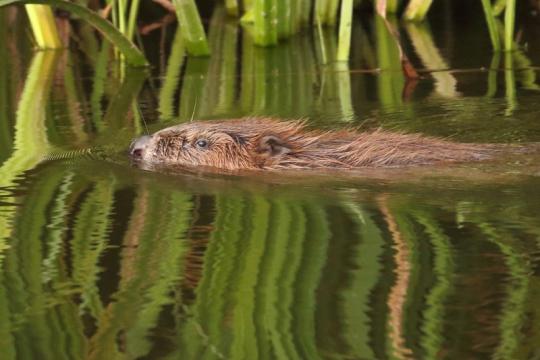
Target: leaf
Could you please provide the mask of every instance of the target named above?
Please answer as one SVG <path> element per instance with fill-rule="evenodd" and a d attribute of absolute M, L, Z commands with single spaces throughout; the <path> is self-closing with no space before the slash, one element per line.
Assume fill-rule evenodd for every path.
<path fill-rule="evenodd" d="M 134 66 L 147 66 L 148 62 L 144 56 L 135 45 L 122 34 L 108 21 L 102 18 L 96 13 L 82 6 L 63 0 L 0 0 L 0 7 L 15 4 L 43 4 L 59 8 L 72 13 L 84 20 L 97 29 L 123 53 L 128 63 Z"/>

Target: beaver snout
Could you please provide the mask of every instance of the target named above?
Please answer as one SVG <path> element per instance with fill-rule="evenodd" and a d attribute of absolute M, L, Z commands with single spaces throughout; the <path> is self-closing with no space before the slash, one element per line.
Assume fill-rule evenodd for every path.
<path fill-rule="evenodd" d="M 140 159 L 142 158 L 147 145 L 149 142 L 151 138 L 152 137 L 148 135 L 144 135 L 132 141 L 132 142 L 129 149 L 129 153 L 132 158 L 136 159 Z"/>

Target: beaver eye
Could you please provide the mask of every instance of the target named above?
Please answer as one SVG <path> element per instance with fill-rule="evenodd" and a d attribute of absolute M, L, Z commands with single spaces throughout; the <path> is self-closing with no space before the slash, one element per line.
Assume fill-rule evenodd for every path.
<path fill-rule="evenodd" d="M 200 139 L 199 141 L 198 139 L 196 143 L 197 147 L 202 148 L 206 148 L 208 145 L 208 141 L 204 139 Z"/>

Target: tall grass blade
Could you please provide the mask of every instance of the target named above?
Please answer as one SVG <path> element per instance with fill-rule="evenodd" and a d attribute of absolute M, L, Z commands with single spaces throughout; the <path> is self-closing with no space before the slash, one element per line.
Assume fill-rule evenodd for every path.
<path fill-rule="evenodd" d="M 130 40 L 132 40 L 134 35 L 136 26 L 137 18 L 139 11 L 139 6 L 140 0 L 131 0 L 130 3 L 128 20 L 126 32 L 126 37 Z"/>
<path fill-rule="evenodd" d="M 278 0 L 254 0 L 253 7 L 254 24 L 253 26 L 254 40 L 255 44 L 265 46 L 277 44 L 278 40 L 278 25 L 280 20 L 278 19 L 277 14 L 278 8 L 276 4 Z"/>
<path fill-rule="evenodd" d="M 348 61 L 350 53 L 351 40 L 352 22 L 353 0 L 342 0 L 341 6 L 341 10 L 339 32 L 339 39 L 337 55 L 337 61 Z"/>
<path fill-rule="evenodd" d="M 400 51 L 395 42 L 385 23 L 385 19 L 376 16 L 375 23 L 376 47 L 378 67 L 382 70 L 377 78 L 378 84 L 378 90 L 379 100 L 384 108 L 393 109 L 397 108 L 402 102 L 401 95 L 405 80 L 401 70 Z"/>
<path fill-rule="evenodd" d="M 500 50 L 501 46 L 497 24 L 497 20 L 494 13 L 493 9 L 491 5 L 491 0 L 481 0 L 488 28 L 493 50 L 498 51 Z"/>
<path fill-rule="evenodd" d="M 62 47 L 62 43 L 59 37 L 54 18 L 51 8 L 49 6 L 41 5 L 27 5 L 25 6 L 38 47 L 44 49 L 57 49 Z"/>
<path fill-rule="evenodd" d="M 516 15 L 515 11 L 516 9 L 516 0 L 507 0 L 505 9 L 504 20 L 504 51 L 510 51 L 515 49 L 514 38 L 515 17 Z"/>
<path fill-rule="evenodd" d="M 186 48 L 189 54 L 197 56 L 205 56 L 210 54 L 210 48 L 209 48 L 205 32 L 197 7 L 194 0 L 173 0 L 176 9 L 176 13 L 186 42 Z"/>

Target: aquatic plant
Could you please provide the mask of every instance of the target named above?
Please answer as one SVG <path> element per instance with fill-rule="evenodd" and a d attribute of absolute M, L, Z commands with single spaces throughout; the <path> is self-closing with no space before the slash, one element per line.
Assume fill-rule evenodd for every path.
<path fill-rule="evenodd" d="M 0 0 L 0 7 L 13 4 L 45 4 L 59 8 L 73 13 L 83 20 L 89 23 L 101 31 L 107 39 L 114 43 L 124 55 L 128 63 L 138 66 L 147 65 L 147 61 L 140 51 L 123 35 L 109 22 L 100 17 L 99 15 L 83 6 L 71 2 L 60 0 Z"/>
<path fill-rule="evenodd" d="M 482 0 L 482 4 L 487 24 L 492 45 L 494 51 L 499 51 L 501 48 L 501 42 L 499 32 L 499 19 L 496 17 L 504 10 L 503 50 L 507 51 L 511 51 L 516 49 L 516 45 L 514 37 L 514 30 L 516 18 L 516 0 L 499 1 L 492 5 L 490 0 Z"/>
<path fill-rule="evenodd" d="M 59 37 L 52 10 L 49 6 L 43 5 L 25 5 L 26 9 L 35 38 L 37 44 L 39 48 L 48 48 L 53 49 L 60 48 L 62 44 Z"/>

